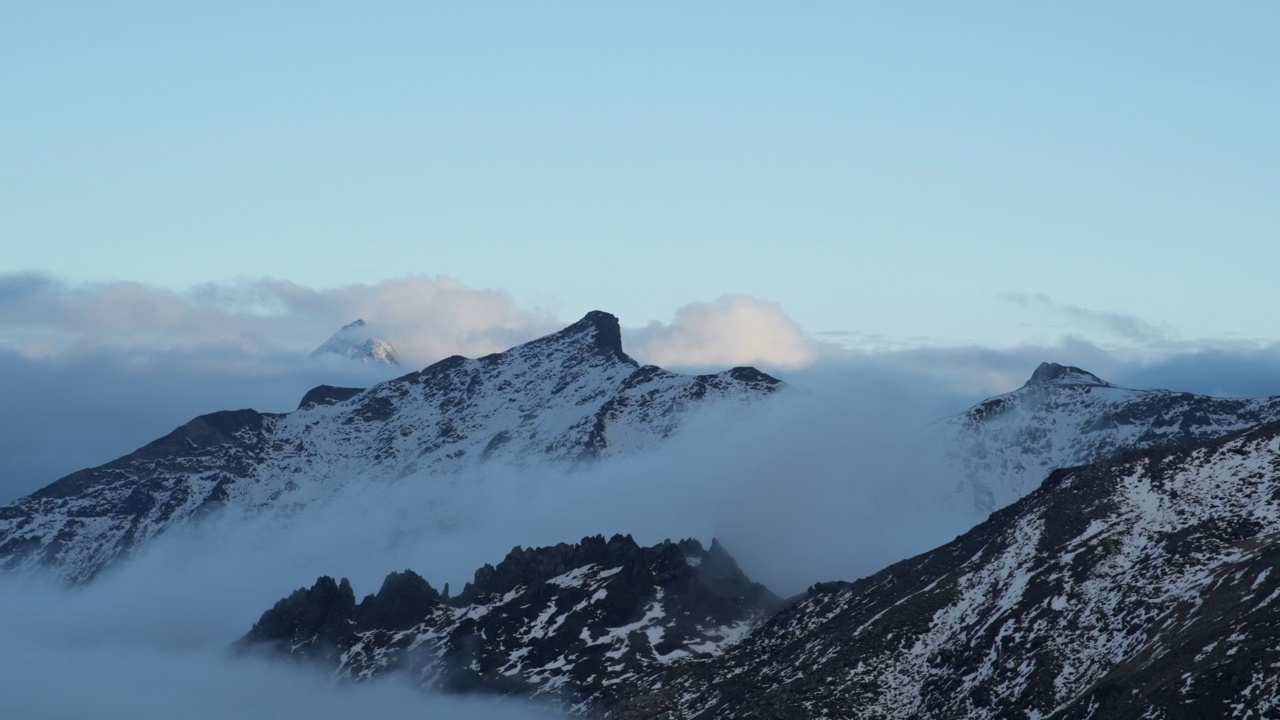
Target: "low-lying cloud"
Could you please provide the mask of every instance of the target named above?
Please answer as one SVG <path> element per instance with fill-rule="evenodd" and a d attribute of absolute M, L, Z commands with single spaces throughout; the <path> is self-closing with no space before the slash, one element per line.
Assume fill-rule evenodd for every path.
<path fill-rule="evenodd" d="M 350 577 L 359 595 L 375 591 L 386 572 L 412 567 L 439 587 L 449 582 L 456 591 L 481 564 L 498 562 L 511 547 L 555 544 L 594 534 L 630 533 L 645 545 L 673 537 L 720 538 L 750 574 L 784 593 L 797 592 L 816 580 L 857 577 L 950 538 L 974 520 L 970 502 L 950 502 L 954 479 L 913 450 L 924 421 L 948 410 L 911 387 L 811 377 L 826 393 L 794 392 L 748 416 L 711 409 L 658 451 L 612 461 L 582 471 L 519 470 L 493 465 L 464 476 L 376 484 L 352 483 L 329 503 L 288 519 L 273 515 L 216 517 L 200 527 L 169 533 L 139 556 L 79 591 L 63 591 L 8 579 L 0 583 L 0 665 L 24 686 L 0 697 L 0 715 L 78 717 L 90 706 L 100 718 L 179 714 L 192 717 L 323 717 L 435 711 L 451 717 L 533 717 L 545 711 L 472 698 L 464 700 L 425 696 L 394 681 L 359 687 L 334 687 L 302 668 L 227 657 L 223 650 L 277 600 L 322 574 Z M 50 692 L 47 678 L 68 676 L 90 675 L 75 694 Z"/>

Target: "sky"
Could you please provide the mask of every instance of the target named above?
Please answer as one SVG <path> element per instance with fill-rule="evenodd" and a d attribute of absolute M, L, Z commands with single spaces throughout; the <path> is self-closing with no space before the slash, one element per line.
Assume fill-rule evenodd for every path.
<path fill-rule="evenodd" d="M 1272 313 L 1280 231 L 1280 96 L 1271 77 L 1280 60 L 1274 3 L 1182 3 L 970 4 L 696 3 L 498 5 L 494 3 L 220 3 L 216 7 L 48 2 L 0 9 L 0 366 L 7 383 L 0 423 L 0 502 L 130 451 L 198 414 L 235 406 L 285 412 L 315 383 L 367 386 L 389 374 L 301 360 L 338 328 L 359 317 L 413 370 L 453 354 L 481 356 L 553 331 L 597 308 L 619 316 L 627 351 L 641 361 L 693 372 L 752 363 L 802 386 L 808 370 L 839 367 L 926 385 L 949 398 L 947 409 L 1019 386 L 1042 360 L 1080 365 L 1116 383 L 1229 395 L 1280 395 L 1280 314 Z"/>
<path fill-rule="evenodd" d="M 1049 343 L 1070 332 L 1117 346 L 1134 338 L 1086 313 L 1121 315 L 1173 342 L 1271 342 L 1280 337 L 1280 316 L 1267 310 L 1280 254 L 1275 198 L 1280 188 L 1280 95 L 1274 88 L 1280 9 L 1273 3 L 798 3 L 538 3 L 219 3 L 215 5 L 48 2 L 0 9 L 0 193 L 0 273 L 42 275 L 74 285 L 128 281 L 179 293 L 209 283 L 288 281 L 317 291 L 423 275 L 508 294 L 517 306 L 565 321 L 604 308 L 633 326 L 670 322 L 686 304 L 740 295 L 778 304 L 806 334 L 856 348 Z"/>

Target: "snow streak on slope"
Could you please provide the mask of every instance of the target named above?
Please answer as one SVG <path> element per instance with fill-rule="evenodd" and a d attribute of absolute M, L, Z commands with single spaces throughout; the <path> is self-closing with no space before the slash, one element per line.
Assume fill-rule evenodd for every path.
<path fill-rule="evenodd" d="M 1053 470 L 1096 462 L 1130 451 L 1156 447 L 1195 444 L 1268 421 L 1280 419 L 1280 397 L 1249 399 L 1226 399 L 1160 390 L 1135 390 L 1114 386 L 1079 368 L 1043 363 L 1021 389 L 987 400 L 939 425 L 946 444 L 967 478 L 961 495 L 971 495 L 978 509 L 985 513 L 1007 505 L 1035 489 Z"/>
<path fill-rule="evenodd" d="M 242 410 L 204 415 L 132 454 L 97 468 L 77 472 L 0 510 L 0 554 L 7 568 L 47 566 L 71 583 L 82 583 L 159 534 L 219 510 L 296 513 L 331 497 L 347 483 L 432 482 L 444 498 L 459 475 L 489 461 L 517 467 L 548 463 L 564 467 L 653 448 L 677 430 L 692 409 L 721 401 L 747 403 L 782 389 L 780 381 L 751 368 L 738 368 L 714 375 L 685 376 L 638 364 L 623 352 L 616 317 L 595 311 L 565 330 L 500 353 L 473 360 L 456 356 L 365 391 L 321 386 L 307 395 L 296 412 L 281 415 Z"/>

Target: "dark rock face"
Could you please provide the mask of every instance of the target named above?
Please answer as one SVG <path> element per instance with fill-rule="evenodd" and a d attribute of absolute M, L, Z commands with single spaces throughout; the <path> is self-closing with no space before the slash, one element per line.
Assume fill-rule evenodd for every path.
<path fill-rule="evenodd" d="M 354 606 L 344 585 L 322 577 L 313 588 L 300 590 L 270 609 L 238 645 L 242 648 L 261 648 L 299 658 L 322 659 L 344 677 L 363 679 L 393 671 L 406 672 L 427 687 L 456 691 L 548 696 L 567 706 L 583 708 L 616 704 L 629 678 L 687 659 L 714 657 L 781 601 L 763 586 L 749 581 L 718 542 L 706 550 L 694 539 L 640 548 L 629 536 L 593 536 L 576 543 L 536 549 L 515 548 L 497 566 L 485 565 L 457 597 L 443 597 L 413 573 L 392 574 L 379 593 Z M 398 598 L 395 612 L 386 611 L 391 598 Z"/>
<path fill-rule="evenodd" d="M 410 570 L 389 574 L 378 594 L 366 596 L 357 606 L 353 589 L 345 578 L 338 582 L 327 576 L 320 577 L 311 588 L 300 588 L 268 610 L 237 645 L 241 649 L 259 649 L 274 654 L 304 659 L 336 662 L 343 651 L 355 644 L 358 632 L 376 628 L 395 631 L 411 628 L 440 604 L 440 594 L 423 578 Z"/>
<path fill-rule="evenodd" d="M 749 368 L 702 376 L 679 375 L 652 366 L 642 367 L 622 351 L 618 320 L 607 313 L 593 312 L 564 330 L 503 352 L 473 360 L 456 356 L 365 390 L 320 386 L 308 392 L 295 412 L 282 415 L 243 410 L 205 415 L 131 454 L 100 467 L 77 472 L 0 510 L 0 567 L 8 570 L 46 568 L 68 583 L 83 583 L 168 529 L 225 510 L 252 514 L 306 505 L 319 488 L 329 492 L 353 482 L 431 482 L 493 462 L 516 466 L 555 465 L 565 468 L 656 447 L 702 406 L 724 402 L 747 406 L 783 389 L 782 383 Z"/>
<path fill-rule="evenodd" d="M 347 400 L 364 391 L 360 388 L 351 388 L 320 385 L 307 392 L 300 401 L 297 409 L 301 410 L 317 406 L 333 405 Z"/>
<path fill-rule="evenodd" d="M 356 607 L 353 589 L 345 578 L 339 583 L 324 575 L 310 589 L 302 588 L 276 603 L 253 627 L 242 642 L 246 646 L 257 646 L 276 654 L 290 655 L 304 659 L 335 660 L 341 648 L 350 646 L 355 633 L 349 622 Z"/>
<path fill-rule="evenodd" d="M 1091 385 L 1103 387 L 1113 386 L 1092 374 L 1077 367 L 1071 366 L 1065 366 L 1050 362 L 1042 362 L 1025 385 L 1030 386 L 1039 386 L 1055 384 L 1070 384 Z"/>

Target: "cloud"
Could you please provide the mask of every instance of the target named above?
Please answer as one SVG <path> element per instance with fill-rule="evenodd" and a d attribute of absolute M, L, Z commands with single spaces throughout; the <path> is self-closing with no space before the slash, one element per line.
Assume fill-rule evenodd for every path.
<path fill-rule="evenodd" d="M 1138 342 L 1145 342 L 1163 340 L 1170 336 L 1171 330 L 1167 325 L 1150 322 L 1134 315 L 1093 310 L 1075 305 L 1059 303 L 1043 293 L 1032 293 L 1015 292 L 1004 295 L 1007 301 L 1029 309 L 1043 311 L 1055 315 L 1075 325 L 1091 330 Z"/>
<path fill-rule="evenodd" d="M 561 320 L 541 311 L 522 308 L 505 291 L 470 288 L 447 277 L 409 276 L 377 283 L 316 290 L 284 280 L 254 279 L 205 284 L 181 292 L 127 282 L 76 285 L 37 275 L 0 275 L 0 346 L 29 358 L 85 357 L 104 352 L 130 355 L 135 363 L 153 365 L 160 361 L 216 367 L 239 363 L 245 372 L 290 361 L 309 352 L 356 317 L 365 320 L 371 333 L 391 341 L 403 365 L 421 367 L 454 354 L 477 358 L 554 331 L 577 319 Z M 624 329 L 628 351 L 645 362 L 670 367 L 722 368 L 756 363 L 773 368 L 797 368 L 812 363 L 819 349 L 777 304 L 742 296 L 725 296 L 713 302 L 696 302 L 680 307 L 672 323 Z"/>
<path fill-rule="evenodd" d="M 742 296 L 725 296 L 713 302 L 697 302 L 682 306 L 671 324 L 654 323 L 628 332 L 629 352 L 643 362 L 666 367 L 714 368 L 756 364 L 776 368 L 800 368 L 812 363 L 816 355 L 814 347 L 797 324 L 775 303 Z"/>
<path fill-rule="evenodd" d="M 521 309 L 509 295 L 500 291 L 469 288 L 447 277 L 410 276 L 371 285 L 356 284 L 330 289 L 312 289 L 283 280 L 245 279 L 229 283 L 205 284 L 180 292 L 129 282 L 72 285 L 41 275 L 0 275 L 0 345 L 31 358 L 91 354 L 103 351 L 128 352 L 139 362 L 186 353 L 190 362 L 208 364 L 211 353 L 219 362 L 272 362 L 304 355 L 357 316 L 369 322 L 371 331 L 388 338 L 408 365 L 425 365 L 452 354 L 481 355 L 497 351 L 557 328 L 556 320 L 543 313 Z"/>
<path fill-rule="evenodd" d="M 1161 388 L 1227 397 L 1259 397 L 1280 395 L 1280 344 L 1238 343 L 1183 343 L 1176 349 L 1124 365 L 1116 369 L 1113 378 L 1118 384 L 1144 388 Z"/>

